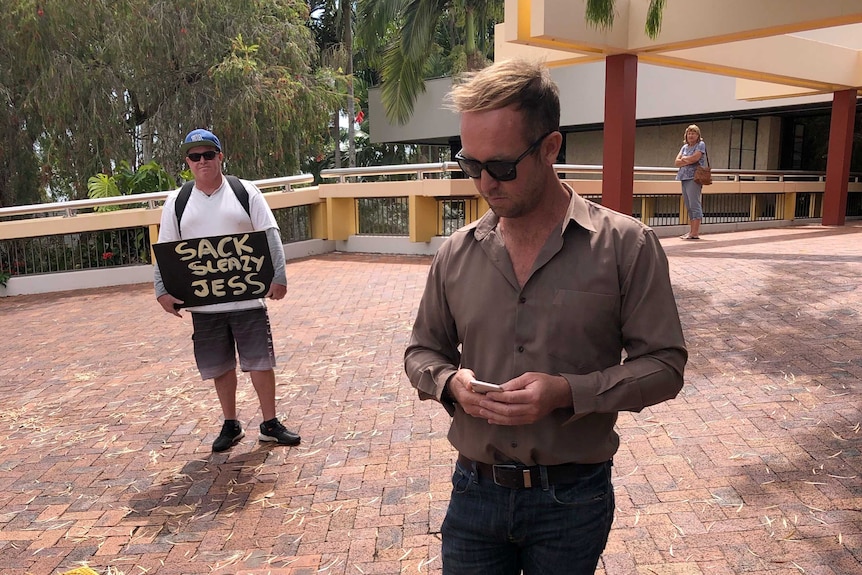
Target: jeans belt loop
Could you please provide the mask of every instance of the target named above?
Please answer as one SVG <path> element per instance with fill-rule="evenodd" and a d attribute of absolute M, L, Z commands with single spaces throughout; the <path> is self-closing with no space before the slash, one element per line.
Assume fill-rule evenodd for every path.
<path fill-rule="evenodd" d="M 471 481 L 475 484 L 479 483 L 480 476 L 479 463 L 471 460 L 470 463 L 470 468 L 472 473 L 471 477 Z"/>
<path fill-rule="evenodd" d="M 539 465 L 539 470 L 541 481 L 541 486 L 544 491 L 549 491 L 549 483 L 547 467 L 543 465 Z"/>

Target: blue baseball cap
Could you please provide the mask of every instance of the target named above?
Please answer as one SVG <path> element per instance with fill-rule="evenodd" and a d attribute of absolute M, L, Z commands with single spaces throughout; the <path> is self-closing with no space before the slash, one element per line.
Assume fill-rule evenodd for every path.
<path fill-rule="evenodd" d="M 214 147 L 217 151 L 221 152 L 221 145 L 219 139 L 210 131 L 203 129 L 195 129 L 186 136 L 184 142 L 181 146 L 181 151 L 185 153 L 192 148 L 200 146 L 205 146 Z"/>

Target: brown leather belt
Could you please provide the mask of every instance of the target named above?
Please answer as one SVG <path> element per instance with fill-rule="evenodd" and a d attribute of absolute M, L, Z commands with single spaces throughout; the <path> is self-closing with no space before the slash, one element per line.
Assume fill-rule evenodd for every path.
<path fill-rule="evenodd" d="M 491 479 L 498 485 L 512 489 L 539 487 L 542 485 L 541 468 L 545 468 L 549 485 L 568 484 L 576 482 L 580 479 L 593 473 L 607 463 L 580 464 L 576 463 L 547 466 L 526 466 L 519 464 L 498 464 L 494 465 L 474 461 L 460 454 L 458 454 L 458 462 L 467 469 L 475 468 L 479 477 Z"/>

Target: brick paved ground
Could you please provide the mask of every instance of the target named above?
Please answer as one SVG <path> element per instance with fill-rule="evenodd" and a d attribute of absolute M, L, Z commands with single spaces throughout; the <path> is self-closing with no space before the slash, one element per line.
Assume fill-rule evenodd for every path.
<path fill-rule="evenodd" d="M 209 448 L 221 424 L 214 389 L 199 380 L 192 363 L 189 320 L 170 317 L 157 308 L 148 285 L 0 299 L 0 570 L 4 575 L 55 574 L 87 565 L 100 574 L 440 574 L 439 529 L 447 502 L 453 453 L 445 437 L 449 418 L 437 404 L 417 401 L 403 373 L 402 354 L 427 271 L 428 258 L 333 255 L 289 263 L 289 298 L 271 306 L 277 348 L 280 407 L 286 421 L 304 437 L 297 448 L 263 446 L 252 432 L 230 452 L 213 455 Z M 862 574 L 862 409 L 860 405 L 862 289 L 862 225 L 843 228 L 798 227 L 707 236 L 699 242 L 664 239 L 691 354 L 686 386 L 678 399 L 638 414 L 623 414 L 619 423 L 623 442 L 614 467 L 618 506 L 614 529 L 599 571 L 600 575 Z M 261 420 L 251 385 L 241 380 L 240 417 L 253 431 Z"/>

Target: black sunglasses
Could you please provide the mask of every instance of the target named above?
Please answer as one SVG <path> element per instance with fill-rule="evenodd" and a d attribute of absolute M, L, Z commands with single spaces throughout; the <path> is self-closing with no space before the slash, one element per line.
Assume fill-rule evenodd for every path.
<path fill-rule="evenodd" d="M 518 158 L 513 161 L 501 160 L 494 160 L 487 162 L 480 162 L 476 160 L 467 158 L 462 155 L 463 150 L 458 152 L 455 157 L 461 169 L 468 177 L 476 179 L 480 178 L 483 170 L 486 170 L 491 177 L 499 181 L 509 181 L 514 180 L 517 176 L 516 166 L 523 159 L 535 150 L 545 138 L 556 130 L 551 130 L 543 135 L 530 145 Z"/>
<path fill-rule="evenodd" d="M 202 158 L 208 161 L 212 160 L 220 153 L 217 151 L 212 150 L 201 153 L 188 153 L 187 156 L 192 162 L 198 162 Z"/>

